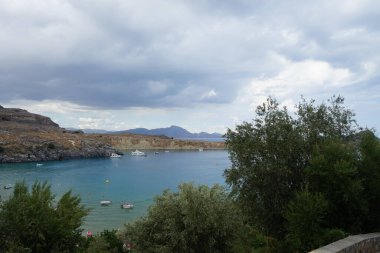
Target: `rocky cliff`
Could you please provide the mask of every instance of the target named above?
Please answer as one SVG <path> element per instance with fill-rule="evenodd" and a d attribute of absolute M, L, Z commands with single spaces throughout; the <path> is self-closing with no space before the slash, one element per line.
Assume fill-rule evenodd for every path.
<path fill-rule="evenodd" d="M 213 149 L 225 149 L 224 142 L 213 142 L 191 141 L 177 140 L 163 136 L 153 136 L 129 134 L 85 134 L 80 131 L 70 131 L 60 127 L 49 118 L 44 116 L 30 113 L 25 110 L 9 108 L 4 108 L 0 106 L 0 163 L 13 162 L 30 162 L 79 158 L 102 157 L 107 157 L 117 150 L 136 149 L 163 149 L 167 150 L 172 149 Z"/>
<path fill-rule="evenodd" d="M 0 162 L 21 162 L 38 161 L 57 160 L 77 158 L 100 157 L 108 156 L 116 150 L 109 144 L 91 136 L 87 136 L 80 132 L 76 131 L 68 131 L 60 127 L 49 118 L 44 116 L 30 113 L 25 110 L 10 108 L 6 108 L 0 107 Z"/>
<path fill-rule="evenodd" d="M 212 149 L 225 149 L 225 145 L 224 142 L 211 142 L 187 140 L 178 140 L 162 136 L 139 135 L 129 134 L 124 134 L 120 135 L 109 135 L 110 143 L 112 146 L 118 149 L 144 149 L 167 150 L 192 150 L 205 149 L 203 150 Z"/>

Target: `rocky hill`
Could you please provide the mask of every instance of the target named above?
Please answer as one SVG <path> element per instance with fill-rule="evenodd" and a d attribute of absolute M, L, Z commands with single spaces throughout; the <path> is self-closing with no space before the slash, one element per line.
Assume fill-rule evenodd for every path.
<path fill-rule="evenodd" d="M 48 117 L 30 113 L 25 110 L 10 108 L 6 108 L 0 107 L 0 162 L 21 162 L 36 161 L 57 160 L 77 158 L 100 157 L 108 156 L 115 150 L 111 145 L 91 136 L 87 136 L 79 131 L 68 131 L 63 128 L 61 128 Z"/>
<path fill-rule="evenodd" d="M 143 149 L 166 150 L 196 150 L 201 149 L 206 150 L 225 149 L 225 145 L 224 142 L 213 142 L 186 140 L 179 140 L 171 138 L 164 136 L 140 135 L 134 134 L 122 134 L 120 135 L 103 135 L 103 138 L 109 138 L 112 146 L 118 149 Z"/>
<path fill-rule="evenodd" d="M 81 131 L 72 131 L 62 128 L 47 117 L 31 113 L 25 110 L 10 108 L 4 108 L 0 106 L 0 163 L 13 162 L 26 162 L 69 159 L 79 158 L 102 157 L 107 157 L 117 150 L 138 149 L 197 149 L 201 148 L 206 149 L 225 149 L 224 142 L 212 142 L 190 141 L 176 140 L 163 136 L 153 136 L 130 134 L 85 134 Z"/>

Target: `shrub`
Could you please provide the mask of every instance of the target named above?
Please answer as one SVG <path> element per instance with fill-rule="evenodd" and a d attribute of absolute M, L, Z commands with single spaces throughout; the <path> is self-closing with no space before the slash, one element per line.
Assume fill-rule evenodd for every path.
<path fill-rule="evenodd" d="M 233 252 L 232 246 L 239 230 L 242 226 L 241 218 L 234 205 L 221 186 L 214 186 L 210 188 L 206 186 L 195 186 L 191 184 L 180 184 L 178 193 L 174 193 L 168 190 L 161 195 L 155 198 L 155 203 L 150 208 L 147 217 L 141 218 L 134 223 L 127 225 L 125 235 L 126 241 L 131 242 L 133 246 L 133 252 L 159 252 L 163 253 L 176 252 L 188 253 L 193 252 L 202 252 L 206 253 L 223 252 Z"/>
<path fill-rule="evenodd" d="M 73 252 L 76 248 L 83 240 L 80 227 L 83 222 L 83 218 L 88 214 L 88 210 L 83 207 L 80 203 L 80 197 L 72 195 L 70 191 L 65 193 L 55 205 L 54 200 L 54 196 L 51 191 L 51 186 L 46 183 L 35 182 L 30 191 L 25 183 L 16 183 L 13 194 L 9 199 L 1 203 L 0 214 L 0 252 L 24 252 L 20 249 L 30 250 L 25 252 Z"/>

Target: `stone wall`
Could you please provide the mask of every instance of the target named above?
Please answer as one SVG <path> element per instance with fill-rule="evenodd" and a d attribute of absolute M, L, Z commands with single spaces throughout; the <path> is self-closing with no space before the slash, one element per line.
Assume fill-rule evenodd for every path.
<path fill-rule="evenodd" d="M 350 236 L 341 240 L 335 242 L 318 249 L 312 251 L 309 253 L 376 253 L 380 252 L 380 233 L 371 233 L 369 234 L 365 234 Z"/>

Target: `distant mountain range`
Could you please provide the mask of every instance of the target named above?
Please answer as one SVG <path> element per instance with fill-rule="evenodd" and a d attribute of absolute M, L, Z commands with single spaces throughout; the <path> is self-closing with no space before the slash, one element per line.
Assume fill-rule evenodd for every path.
<path fill-rule="evenodd" d="M 105 134 L 109 133 L 118 134 L 122 134 L 126 133 L 146 135 L 164 135 L 168 137 L 183 139 L 204 138 L 222 138 L 222 134 L 218 133 L 208 133 L 204 132 L 196 133 L 192 133 L 185 129 L 178 126 L 169 126 L 171 127 L 154 129 L 138 128 L 121 131 L 109 131 L 98 129 L 81 129 L 83 132 L 88 133 L 94 133 Z"/>

